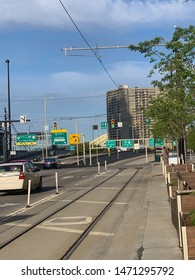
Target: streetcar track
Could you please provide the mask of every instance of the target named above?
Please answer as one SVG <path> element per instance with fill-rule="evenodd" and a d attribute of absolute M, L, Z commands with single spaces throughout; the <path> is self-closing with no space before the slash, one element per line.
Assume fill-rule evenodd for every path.
<path fill-rule="evenodd" d="M 137 169 L 134 173 L 125 183 L 122 187 L 112 199 L 105 207 L 90 224 L 83 232 L 80 236 L 66 252 L 62 258 L 60 259 L 63 260 L 68 260 L 71 256 L 76 250 L 79 246 L 90 233 L 94 227 L 105 214 L 111 207 L 114 203 L 116 200 L 126 188 L 126 187 L 129 183 L 136 175 L 139 172 L 140 168 L 135 168 Z"/>
<path fill-rule="evenodd" d="M 0 250 L 8 245 L 19 238 L 27 233 L 34 228 L 38 226 L 46 220 L 54 215 L 72 204 L 81 198 L 95 189 L 99 187 L 103 184 L 111 179 L 116 176 L 124 170 L 124 168 L 122 168 L 117 171 L 117 172 L 91 188 L 86 190 L 86 192 L 85 192 L 68 202 L 66 201 L 63 205 L 59 207 L 55 210 L 41 218 L 36 222 L 32 224 L 27 228 L 24 229 L 15 235 L 11 237 L 7 240 L 1 243 L 0 246 Z M 13 224 L 13 228 L 15 226 L 17 226 Z M 129 181 L 127 183 L 131 180 L 132 176 Z M 137 169 L 136 174 L 138 170 L 139 169 Z M 22 220 L 21 225 L 23 222 Z M 16 224 L 19 225 L 20 223 Z M 6 232 L 7 230 L 3 231 Z M 61 200 L 60 202 L 62 202 Z M 21 227 L 22 229 L 22 226 Z"/>

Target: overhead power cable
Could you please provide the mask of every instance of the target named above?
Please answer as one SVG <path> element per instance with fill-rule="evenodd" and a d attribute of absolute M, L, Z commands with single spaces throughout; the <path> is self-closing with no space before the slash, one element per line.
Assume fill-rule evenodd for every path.
<path fill-rule="evenodd" d="M 63 1 L 59 0 L 60 3 L 68 16 L 79 33 L 89 48 L 93 53 L 100 63 L 104 70 L 115 85 L 118 89 L 119 86 L 118 85 L 112 77 L 108 71 L 98 55 L 96 53 L 90 45 L 80 30 L 71 16 L 65 6 L 62 2 Z"/>

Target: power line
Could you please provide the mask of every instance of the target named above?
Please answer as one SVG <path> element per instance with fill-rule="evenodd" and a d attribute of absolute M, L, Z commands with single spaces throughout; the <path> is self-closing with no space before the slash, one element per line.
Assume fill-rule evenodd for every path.
<path fill-rule="evenodd" d="M 84 36 L 81 32 L 80 30 L 71 16 L 65 6 L 62 2 L 61 0 L 58 1 L 61 3 L 61 4 L 66 13 L 79 33 L 85 42 L 88 46 L 89 48 L 93 53 L 98 60 L 105 71 L 109 77 L 118 89 L 118 87 L 119 87 L 112 77 L 109 73 L 108 71 L 102 62 L 100 58 L 95 52 L 88 42 Z"/>
<path fill-rule="evenodd" d="M 105 95 L 94 95 L 92 96 L 84 96 L 68 97 L 57 98 L 53 97 L 49 97 L 47 98 L 46 96 L 47 101 L 57 101 L 68 100 L 85 99 L 96 98 L 105 97 Z M 23 102 L 43 102 L 43 99 L 20 99 L 14 100 L 13 98 L 12 102 L 22 103 Z M 0 104 L 1 103 L 7 102 L 7 100 L 0 100 Z"/>

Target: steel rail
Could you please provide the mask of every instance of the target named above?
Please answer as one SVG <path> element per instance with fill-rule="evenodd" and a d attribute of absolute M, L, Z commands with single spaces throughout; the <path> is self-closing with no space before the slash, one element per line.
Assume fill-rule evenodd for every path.
<path fill-rule="evenodd" d="M 31 225 L 27 228 L 21 231 L 20 232 L 4 242 L 0 244 L 0 250 L 8 245 L 19 238 L 20 237 L 24 235 L 28 232 L 33 229 L 37 226 L 42 223 L 46 220 L 67 207 L 75 202 L 84 196 L 92 191 L 96 188 L 100 186 L 111 179 L 116 176 L 124 170 L 124 168 L 121 168 L 114 174 L 104 180 L 82 194 L 77 197 L 71 201 L 60 207 L 56 210 L 40 219 L 38 221 Z M 12 218 L 10 215 L 10 219 Z M 10 221 L 8 220 L 7 220 L 8 222 Z M 6 231 L 7 230 L 3 231 L 6 232 Z M 42 211 L 43 212 L 45 209 Z"/>
<path fill-rule="evenodd" d="M 122 187 L 118 192 L 112 199 L 98 215 L 84 231 L 81 235 L 73 244 L 67 251 L 61 259 L 62 260 L 68 260 L 70 257 L 76 250 L 83 241 L 94 227 L 104 215 L 111 207 L 114 203 L 116 200 L 125 189 L 126 187 L 133 178 L 134 178 L 141 168 L 137 168 L 137 169 L 134 173 Z"/>

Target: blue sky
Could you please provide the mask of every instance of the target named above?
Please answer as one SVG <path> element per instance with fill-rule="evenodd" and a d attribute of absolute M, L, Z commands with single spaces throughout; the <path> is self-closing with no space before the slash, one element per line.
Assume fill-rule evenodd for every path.
<path fill-rule="evenodd" d="M 106 121 L 106 116 L 100 117 L 96 116 L 106 114 L 106 91 L 116 88 L 116 85 L 126 84 L 130 87 L 141 86 L 150 86 L 150 80 L 146 77 L 152 67 L 141 54 L 131 52 L 127 49 L 102 50 L 98 52 L 102 62 L 112 79 L 108 75 L 98 59 L 90 51 L 70 52 L 68 57 L 60 49 L 72 47 L 87 47 L 86 40 L 91 47 L 97 46 L 111 46 L 135 44 L 141 41 L 149 40 L 157 36 L 163 36 L 167 41 L 171 38 L 174 31 L 174 26 L 187 27 L 194 24 L 195 0 L 184 1 L 180 0 L 140 0 L 136 1 L 124 0 L 61 0 L 62 4 L 57 0 L 0 0 L 0 119 L 3 119 L 4 107 L 7 107 L 7 68 L 6 59 L 10 59 L 11 111 L 12 119 L 18 119 L 22 114 L 32 121 L 25 124 L 14 124 L 18 132 L 39 131 L 44 128 L 45 121 L 44 117 L 46 112 L 48 125 L 52 126 L 56 119 L 59 128 L 66 128 L 70 132 L 75 133 L 76 122 L 74 118 L 77 117 L 78 132 L 85 133 L 87 140 L 106 132 L 100 129 L 92 134 L 92 125 Z M 81 33 L 77 30 L 64 9 L 62 3 L 66 9 Z M 47 110 L 44 112 L 44 99 L 46 100 Z"/>

